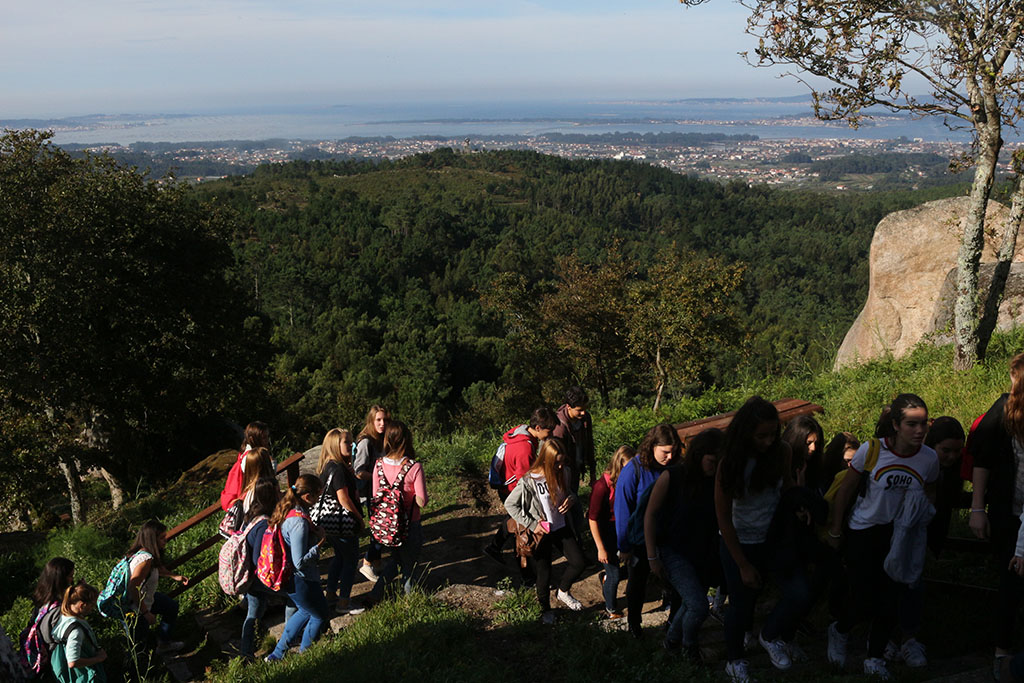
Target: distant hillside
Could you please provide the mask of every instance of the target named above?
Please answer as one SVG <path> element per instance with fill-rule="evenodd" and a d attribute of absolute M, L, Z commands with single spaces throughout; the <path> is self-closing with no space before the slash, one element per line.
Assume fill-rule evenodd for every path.
<path fill-rule="evenodd" d="M 234 208 L 245 228 L 236 238 L 238 274 L 274 325 L 283 393 L 295 408 L 331 427 L 336 414 L 359 414 L 371 399 L 384 398 L 423 424 L 444 424 L 459 415 L 466 422 L 487 411 L 522 410 L 546 389 L 581 380 L 571 361 L 552 350 L 543 378 L 532 373 L 498 320 L 479 301 L 502 272 L 520 273 L 539 291 L 558 278 L 556 258 L 575 252 L 584 263 L 601 264 L 614 244 L 642 278 L 658 250 L 672 247 L 747 265 L 746 278 L 737 305 L 747 337 L 743 348 L 713 359 L 703 383 L 723 385 L 746 378 L 826 366 L 866 294 L 866 254 L 874 226 L 884 214 L 955 192 L 950 188 L 914 193 L 870 193 L 847 197 L 706 182 L 642 164 L 604 161 L 573 161 L 527 152 L 456 153 L 447 149 L 394 162 L 297 162 L 259 167 L 253 174 L 204 185 L 198 193 Z M 615 400 L 626 404 L 652 391 L 647 377 L 638 376 L 617 391 Z"/>

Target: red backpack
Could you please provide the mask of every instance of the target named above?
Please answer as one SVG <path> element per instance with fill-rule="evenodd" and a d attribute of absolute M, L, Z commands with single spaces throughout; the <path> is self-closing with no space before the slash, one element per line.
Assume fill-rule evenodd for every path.
<path fill-rule="evenodd" d="M 290 560 L 288 550 L 279 526 L 268 526 L 262 538 L 259 559 L 256 568 L 256 576 L 265 586 L 275 591 L 280 591 L 282 585 L 290 579 L 294 569 Z M 286 519 L 297 516 L 302 516 L 308 523 L 310 519 L 306 513 L 294 509 L 287 512 Z"/>
<path fill-rule="evenodd" d="M 407 457 L 394 482 L 388 484 L 381 459 L 377 459 L 375 475 L 378 479 L 378 492 L 369 500 L 369 526 L 373 538 L 382 545 L 389 547 L 397 547 L 403 545 L 408 532 L 408 514 L 403 501 L 403 484 L 407 474 L 415 462 Z"/>

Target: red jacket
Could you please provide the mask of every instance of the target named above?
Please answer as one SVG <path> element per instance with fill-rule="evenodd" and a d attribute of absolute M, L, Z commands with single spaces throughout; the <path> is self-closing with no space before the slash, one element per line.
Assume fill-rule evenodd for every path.
<path fill-rule="evenodd" d="M 506 484 L 509 490 L 515 487 L 518 481 L 529 469 L 532 464 L 537 446 L 537 440 L 527 432 L 526 425 L 520 425 L 511 429 L 502 436 L 505 444 L 505 452 L 504 457 Z"/>
<path fill-rule="evenodd" d="M 227 511 L 237 499 L 242 498 L 241 493 L 244 476 L 242 468 L 242 459 L 246 453 L 242 452 L 238 456 L 235 463 L 229 471 L 225 486 L 220 497 L 220 503 L 223 510 Z"/>

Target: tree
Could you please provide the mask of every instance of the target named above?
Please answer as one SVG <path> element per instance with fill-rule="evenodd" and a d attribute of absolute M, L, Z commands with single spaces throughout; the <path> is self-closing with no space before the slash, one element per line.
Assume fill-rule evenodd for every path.
<path fill-rule="evenodd" d="M 228 224 L 224 217 L 194 201 L 186 187 L 153 181 L 100 155 L 74 159 L 49 143 L 50 133 L 9 131 L 0 138 L 0 358 L 0 396 L 13 420 L 0 425 L 3 465 L 25 454 L 12 444 L 28 442 L 26 438 L 11 439 L 12 429 L 33 431 L 37 442 L 46 445 L 33 455 L 66 476 L 75 522 L 82 521 L 85 513 L 78 487 L 81 468 L 100 468 L 116 490 L 118 475 L 139 474 L 156 459 L 173 458 L 170 447 L 186 418 L 217 411 L 252 387 L 263 366 L 256 356 L 263 342 L 246 331 L 241 293 L 224 275 L 234 259 L 226 239 Z"/>
<path fill-rule="evenodd" d="M 965 231 L 959 252 L 954 313 L 955 368 L 969 369 L 984 352 L 991 329 L 979 325 L 983 306 L 979 295 L 978 272 L 985 230 L 986 210 L 1003 141 L 1003 125 L 1014 126 L 1022 114 L 1024 2 L 1017 0 L 869 0 L 740 0 L 750 11 L 747 32 L 759 38 L 759 46 L 748 60 L 759 66 L 782 65 L 797 67 L 796 77 L 811 89 L 816 116 L 825 119 L 844 119 L 855 125 L 871 113 L 864 110 L 876 106 L 917 116 L 941 116 L 950 127 L 970 129 L 974 145 L 968 163 L 975 167 Z M 1024 204 L 1024 190 L 1019 173 L 1009 220 L 1002 228 L 1001 261 L 1007 252 L 1012 257 Z M 989 309 L 1000 300 L 1005 278 L 995 277 L 986 301 Z M 922 82 L 928 94 L 915 94 Z"/>
<path fill-rule="evenodd" d="M 627 311 L 629 349 L 648 365 L 654 378 L 655 388 L 654 413 L 659 409 L 665 387 L 671 379 L 682 384 L 700 381 L 702 372 L 725 350 L 737 346 L 741 336 L 736 304 L 732 298 L 742 285 L 744 266 L 727 263 L 720 258 L 700 258 L 691 253 L 679 254 L 671 247 L 661 252 L 644 280 L 637 281 L 631 287 Z"/>

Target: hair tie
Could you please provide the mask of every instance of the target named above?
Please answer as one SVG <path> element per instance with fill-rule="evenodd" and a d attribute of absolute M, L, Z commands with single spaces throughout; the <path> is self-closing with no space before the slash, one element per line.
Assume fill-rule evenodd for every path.
<path fill-rule="evenodd" d="M 293 491 L 297 491 L 296 487 L 293 483 L 293 485 L 290 485 L 291 490 Z"/>

